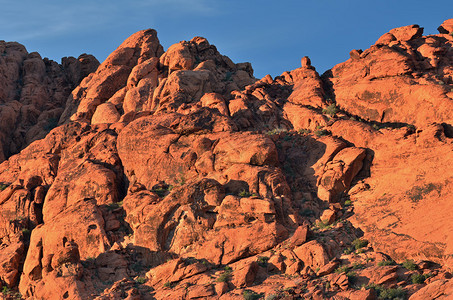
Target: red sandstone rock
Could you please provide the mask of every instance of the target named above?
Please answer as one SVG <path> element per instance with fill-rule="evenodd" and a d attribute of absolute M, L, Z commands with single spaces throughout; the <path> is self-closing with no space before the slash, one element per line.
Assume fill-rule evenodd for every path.
<path fill-rule="evenodd" d="M 164 53 L 154 30 L 141 31 L 128 38 L 95 72 L 96 60 L 89 55 L 63 59 L 64 73 L 60 67 L 15 43 L 0 43 L 9 60 L 0 58 L 1 74 L 8 74 L 0 84 L 0 99 L 6 99 L 0 109 L 0 160 L 8 159 L 0 164 L 0 279 L 27 298 L 60 299 L 195 299 L 199 298 L 242 299 L 245 286 L 269 296 L 280 290 L 287 297 L 374 299 L 374 289 L 353 291 L 347 273 L 333 273 L 340 263 L 356 273 L 356 283 L 399 286 L 418 297 L 448 296 L 449 259 L 451 252 L 450 218 L 451 174 L 444 171 L 451 159 L 451 88 L 452 74 L 448 19 L 441 27 L 441 35 L 423 36 L 419 26 L 399 27 L 382 36 L 368 51 L 351 50 L 351 58 L 320 77 L 307 57 L 302 58 L 300 69 L 255 81 L 250 63 L 235 64 L 201 37 L 173 45 Z M 376 266 L 378 261 L 391 260 L 387 255 L 375 253 L 373 247 L 399 261 L 409 257 L 432 259 L 443 265 L 419 263 L 420 272 L 432 272 L 426 288 L 411 284 L 412 273 L 395 266 Z M 363 230 L 371 246 L 357 250 L 350 247 Z M 49 119 L 61 117 L 61 127 L 42 131 Z M 340 111 L 329 115 L 320 110 L 335 102 Z M 228 270 L 230 264 L 233 273 L 215 283 L 215 279 Z M 398 122 L 413 123 L 418 128 L 402 127 Z M 309 228 L 323 220 L 330 226 Z M 23 88 L 19 99 L 14 96 L 18 87 Z M 67 95 L 82 80 L 67 99 Z"/>

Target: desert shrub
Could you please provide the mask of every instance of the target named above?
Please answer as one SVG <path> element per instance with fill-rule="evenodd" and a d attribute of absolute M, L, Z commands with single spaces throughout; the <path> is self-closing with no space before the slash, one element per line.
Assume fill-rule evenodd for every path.
<path fill-rule="evenodd" d="M 139 277 L 134 280 L 139 284 L 143 284 L 147 281 L 146 277 Z"/>
<path fill-rule="evenodd" d="M 405 260 L 402 264 L 403 267 L 409 270 L 416 270 L 417 268 L 417 266 L 413 260 Z"/>
<path fill-rule="evenodd" d="M 260 264 L 260 266 L 265 268 L 269 265 L 268 264 L 269 257 L 263 256 L 258 256 L 257 261 L 259 266 Z"/>
<path fill-rule="evenodd" d="M 352 242 L 352 246 L 357 250 L 367 246 L 368 245 L 368 241 L 364 239 L 356 238 L 358 239 L 356 239 Z"/>
<path fill-rule="evenodd" d="M 244 300 L 255 300 L 260 299 L 264 297 L 264 294 L 261 293 L 259 294 L 251 290 L 246 289 L 245 291 L 244 289 L 243 296 Z"/>
<path fill-rule="evenodd" d="M 422 275 L 424 274 L 420 274 L 416 273 L 418 274 L 413 274 L 411 277 L 411 282 L 414 284 L 420 284 L 424 283 L 428 276 Z"/>
<path fill-rule="evenodd" d="M 232 274 L 232 270 L 231 267 L 227 266 L 224 268 L 224 272 L 216 279 L 216 282 L 228 282 L 231 278 Z"/>
<path fill-rule="evenodd" d="M 249 191 L 243 190 L 238 194 L 240 197 L 250 197 L 252 195 Z"/>
<path fill-rule="evenodd" d="M 378 298 L 378 299 L 387 300 L 404 300 L 406 297 L 406 291 L 401 288 L 402 287 L 394 288 L 388 288 L 375 284 L 371 284 L 365 287 L 368 288 L 366 289 L 372 288 L 376 291 Z"/>
<path fill-rule="evenodd" d="M 426 184 L 423 186 L 414 186 L 412 189 L 407 192 L 407 195 L 412 202 L 417 202 L 423 199 L 425 195 L 426 195 L 432 192 L 432 191 L 436 191 L 440 194 L 441 189 L 442 191 L 442 186 L 439 184 L 428 183 L 430 184 Z"/>
<path fill-rule="evenodd" d="M 384 266 L 395 265 L 395 262 L 392 260 L 382 260 L 384 261 L 379 261 L 378 264 L 378 266 Z"/>
<path fill-rule="evenodd" d="M 321 130 L 316 130 L 315 133 L 316 136 L 319 137 L 329 135 L 330 133 L 329 131 L 324 129 L 319 129 Z"/>
<path fill-rule="evenodd" d="M 336 106 L 336 104 L 332 104 L 330 105 L 326 108 L 322 110 L 323 113 L 332 116 L 336 115 L 339 111 L 339 110 Z"/>

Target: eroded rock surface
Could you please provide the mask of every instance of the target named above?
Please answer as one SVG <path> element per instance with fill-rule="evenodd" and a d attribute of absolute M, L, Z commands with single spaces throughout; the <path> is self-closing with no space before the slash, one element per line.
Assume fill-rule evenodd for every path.
<path fill-rule="evenodd" d="M 451 207 L 453 174 L 447 169 L 453 162 L 452 86 L 451 19 L 439 26 L 439 35 L 423 36 L 423 29 L 416 25 L 392 29 L 366 51 L 352 50 L 350 59 L 320 76 L 307 57 L 302 58 L 300 68 L 273 78 L 268 75 L 257 81 L 250 63 L 234 63 L 201 36 L 178 43 L 164 51 L 154 29 L 140 31 L 130 37 L 98 67 L 94 57 L 64 58 L 62 66 L 27 52 L 20 44 L 0 42 L 4 54 L 0 59 L 4 80 L 0 81 L 0 146 L 0 283 L 13 298 L 18 291 L 25 299 L 246 299 L 265 296 L 271 299 L 375 299 L 390 294 L 413 299 L 450 296 L 453 261 Z M 36 129 L 52 116 L 56 129 Z"/>

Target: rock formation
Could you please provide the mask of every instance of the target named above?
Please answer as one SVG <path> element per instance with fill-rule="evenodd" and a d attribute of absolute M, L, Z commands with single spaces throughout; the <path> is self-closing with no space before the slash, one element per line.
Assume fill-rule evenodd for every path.
<path fill-rule="evenodd" d="M 27 52 L 21 44 L 0 42 L 0 77 L 0 188 L 0 279 L 4 297 L 31 299 L 253 299 L 391 299 L 396 298 L 425 299 L 452 296 L 453 246 L 452 224 L 453 174 L 448 167 L 453 163 L 453 54 L 452 20 L 446 20 L 439 28 L 440 34 L 425 36 L 418 25 L 396 28 L 385 34 L 369 50 L 351 50 L 351 58 L 319 76 L 308 57 L 302 57 L 300 68 L 275 77 L 254 78 L 250 63 L 234 63 L 201 37 L 178 43 L 164 51 L 153 29 L 137 32 L 120 45 L 100 66 L 92 55 L 63 59 L 61 65 Z"/>

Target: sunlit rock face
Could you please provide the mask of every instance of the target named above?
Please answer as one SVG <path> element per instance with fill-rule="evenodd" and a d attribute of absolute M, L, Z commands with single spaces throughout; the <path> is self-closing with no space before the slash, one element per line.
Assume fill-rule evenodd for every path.
<path fill-rule="evenodd" d="M 425 36 L 418 24 L 394 29 L 382 36 L 369 50 L 351 50 L 350 58 L 320 76 L 308 57 L 301 58 L 301 67 L 277 77 L 254 78 L 250 63 L 234 63 L 201 36 L 172 45 L 165 52 L 154 29 L 134 33 L 100 65 L 94 57 L 64 58 L 61 65 L 27 52 L 21 44 L 0 42 L 0 194 L 0 281 L 13 298 L 20 293 L 24 299 L 183 299 L 304 298 L 373 299 L 391 294 L 418 300 L 451 294 L 453 260 L 452 207 L 453 122 L 452 115 L 453 64 L 451 19 L 439 26 L 440 34 Z"/>

